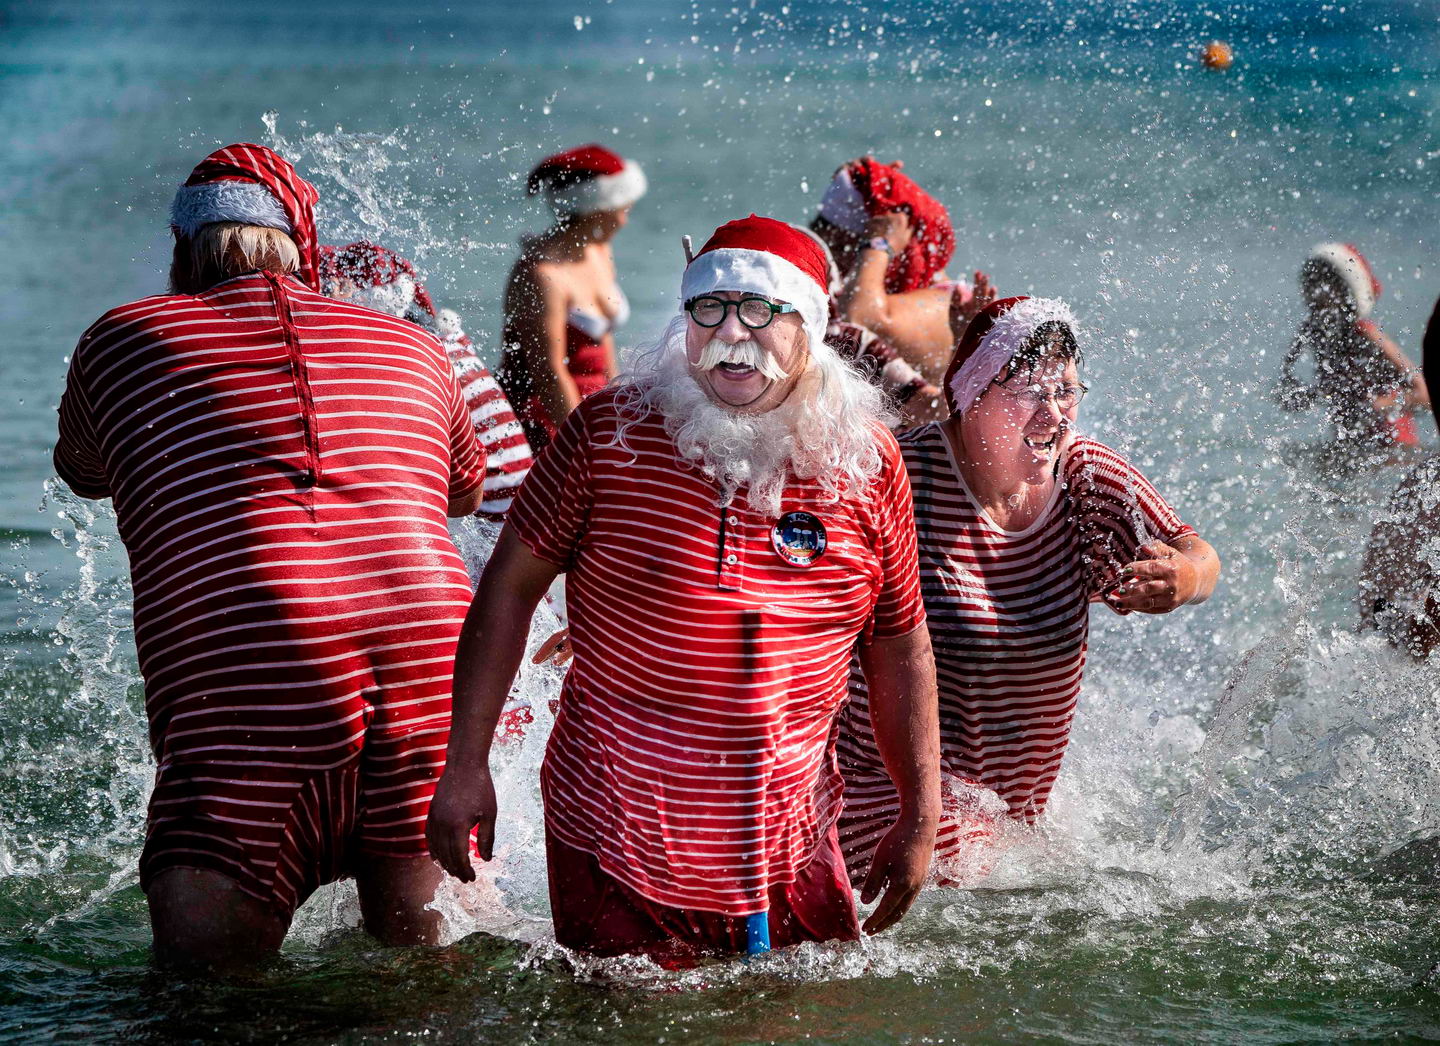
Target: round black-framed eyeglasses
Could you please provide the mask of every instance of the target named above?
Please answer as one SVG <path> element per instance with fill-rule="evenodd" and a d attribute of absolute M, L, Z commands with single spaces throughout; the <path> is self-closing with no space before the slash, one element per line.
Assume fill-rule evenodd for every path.
<path fill-rule="evenodd" d="M 770 325 L 777 314 L 796 312 L 796 306 L 788 303 L 778 304 L 761 297 L 748 297 L 735 301 L 723 299 L 710 295 L 701 295 L 684 302 L 684 310 L 697 325 L 706 328 L 715 328 L 723 323 L 730 307 L 734 307 L 737 317 L 749 329 L 762 329 Z"/>

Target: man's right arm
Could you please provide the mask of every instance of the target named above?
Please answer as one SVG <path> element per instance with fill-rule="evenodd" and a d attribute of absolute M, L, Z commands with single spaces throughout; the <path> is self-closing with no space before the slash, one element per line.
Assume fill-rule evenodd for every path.
<path fill-rule="evenodd" d="M 470 862 L 469 834 L 478 825 L 477 844 L 483 860 L 493 859 L 496 801 L 488 763 L 494 732 L 525 650 L 532 613 L 560 569 L 538 556 L 507 525 L 482 576 L 459 639 L 454 668 L 452 723 L 445 770 L 432 801 L 426 831 L 430 853 L 448 873 L 467 883 L 476 877 Z"/>

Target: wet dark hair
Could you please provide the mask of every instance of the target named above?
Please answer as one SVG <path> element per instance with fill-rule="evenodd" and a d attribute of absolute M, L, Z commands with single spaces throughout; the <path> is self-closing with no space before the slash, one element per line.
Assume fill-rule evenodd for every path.
<path fill-rule="evenodd" d="M 1013 356 L 1011 360 L 995 381 L 1004 384 L 1020 373 L 1030 378 L 1049 361 L 1074 361 L 1078 367 L 1084 364 L 1084 356 L 1069 325 L 1061 320 L 1049 320 L 1040 324 Z"/>

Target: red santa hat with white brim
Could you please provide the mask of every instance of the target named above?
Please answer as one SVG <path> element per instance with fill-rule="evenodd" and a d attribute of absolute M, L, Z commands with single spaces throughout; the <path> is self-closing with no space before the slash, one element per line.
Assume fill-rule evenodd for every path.
<path fill-rule="evenodd" d="M 972 319 L 958 343 L 944 379 L 944 385 L 952 414 L 960 414 L 974 405 L 993 381 L 1004 371 L 1016 354 L 1044 323 L 1055 322 L 1066 324 L 1073 337 L 1078 327 L 1070 307 L 1060 300 L 1017 296 L 993 302 Z"/>
<path fill-rule="evenodd" d="M 647 190 L 647 181 L 639 165 L 597 144 L 589 144 L 543 159 L 531 172 L 527 181 L 527 191 L 531 196 L 543 193 L 556 215 L 582 215 L 627 207 L 639 200 Z"/>
<path fill-rule="evenodd" d="M 292 236 L 300 254 L 299 278 L 308 286 L 318 290 L 317 252 L 318 248 L 314 216 L 318 193 L 282 156 L 265 146 L 239 142 L 214 151 L 197 166 L 172 201 L 170 224 L 179 235 L 192 238 L 202 226 L 226 221 L 278 229 Z"/>
<path fill-rule="evenodd" d="M 1345 285 L 1355 305 L 1359 318 L 1367 318 L 1373 310 L 1381 292 L 1381 285 L 1367 260 L 1355 246 L 1343 243 L 1325 243 L 1317 246 L 1310 253 L 1309 260 L 1321 263 L 1332 269 Z"/>
<path fill-rule="evenodd" d="M 719 227 L 685 268 L 681 291 L 682 303 L 701 295 L 717 292 L 747 293 L 794 305 L 802 320 L 812 355 L 829 351 L 823 339 L 828 326 L 829 276 L 828 259 L 814 237 L 785 222 L 752 214 Z"/>

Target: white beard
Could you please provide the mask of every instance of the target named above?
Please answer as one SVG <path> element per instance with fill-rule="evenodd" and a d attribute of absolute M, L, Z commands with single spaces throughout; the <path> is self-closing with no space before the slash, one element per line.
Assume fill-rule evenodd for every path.
<path fill-rule="evenodd" d="M 749 415 L 714 404 L 689 371 L 683 348 L 684 324 L 669 329 L 658 345 L 639 356 L 619 383 L 629 388 L 635 407 L 658 410 L 681 458 L 695 465 L 719 487 L 719 504 L 728 506 L 743 487 L 749 508 L 765 516 L 778 516 L 787 478 L 816 479 L 834 500 L 859 495 L 881 466 L 876 425 L 889 420 L 881 393 L 827 350 L 811 356 L 808 368 L 784 402 L 771 411 Z"/>

